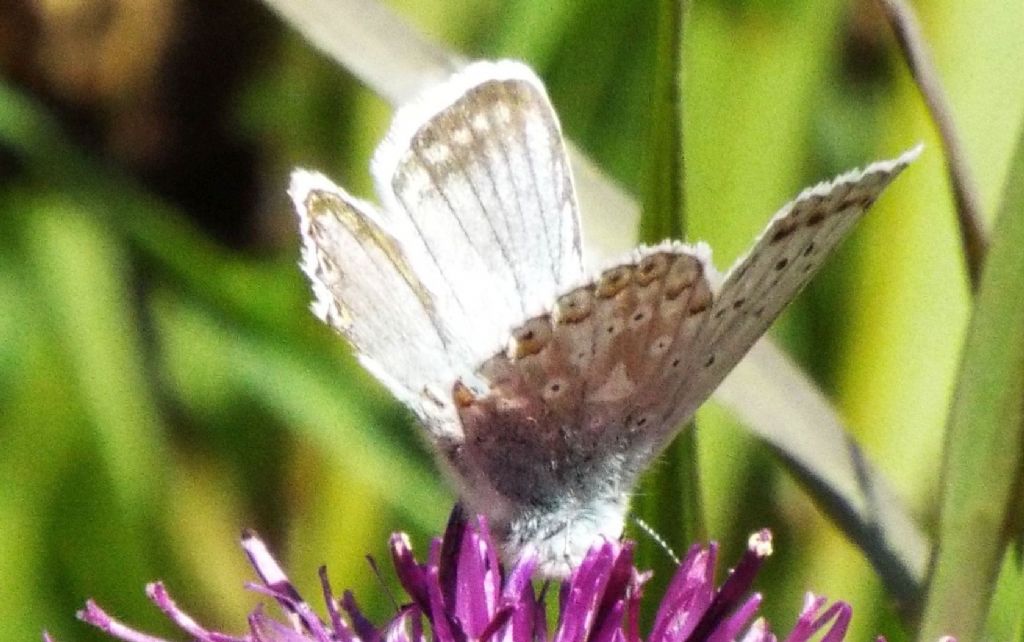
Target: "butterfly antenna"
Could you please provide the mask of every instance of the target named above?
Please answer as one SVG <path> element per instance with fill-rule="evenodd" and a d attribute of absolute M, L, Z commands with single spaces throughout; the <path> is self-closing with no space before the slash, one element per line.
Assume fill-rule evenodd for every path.
<path fill-rule="evenodd" d="M 631 515 L 630 520 L 663 550 L 676 566 L 680 565 L 681 561 L 662 536 L 655 531 L 645 520 L 635 515 Z"/>

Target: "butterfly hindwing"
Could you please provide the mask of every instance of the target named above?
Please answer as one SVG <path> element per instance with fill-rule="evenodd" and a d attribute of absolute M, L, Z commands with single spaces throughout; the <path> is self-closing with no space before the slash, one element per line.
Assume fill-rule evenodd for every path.
<path fill-rule="evenodd" d="M 700 351 L 692 344 L 707 321 L 712 299 L 708 248 L 668 243 L 636 251 L 631 258 L 603 272 L 598 278 L 559 297 L 551 312 L 531 319 L 512 331 L 507 349 L 491 357 L 479 372 L 490 384 L 490 393 L 481 397 L 466 396 L 458 411 L 467 436 L 463 456 L 473 463 L 469 468 L 501 471 L 488 480 L 500 496 L 513 497 L 523 506 L 538 506 L 567 497 L 586 505 L 590 498 L 625 492 L 648 461 L 655 444 L 650 437 L 675 409 L 674 400 L 664 391 L 694 371 L 693 359 Z M 508 470 L 529 461 L 535 470 Z"/>

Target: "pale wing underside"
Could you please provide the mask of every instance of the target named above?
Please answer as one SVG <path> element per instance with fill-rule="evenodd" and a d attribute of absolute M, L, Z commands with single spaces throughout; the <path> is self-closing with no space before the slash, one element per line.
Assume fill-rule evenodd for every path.
<path fill-rule="evenodd" d="M 444 295 L 452 301 L 453 314 L 460 314 L 479 363 L 501 345 L 511 328 L 545 309 L 568 284 L 580 281 L 581 255 L 577 206 L 558 121 L 540 81 L 525 65 L 507 62 L 473 64 L 396 115 L 392 128 L 374 158 L 373 171 L 388 216 L 399 218 L 415 230 L 415 241 L 423 246 L 417 250 L 442 276 Z"/>
<path fill-rule="evenodd" d="M 386 229 L 373 205 L 357 200 L 320 174 L 298 170 L 293 175 L 289 192 L 299 215 L 303 242 L 302 266 L 311 281 L 315 296 L 313 311 L 325 322 L 343 334 L 355 348 L 362 363 L 402 401 L 417 413 L 437 439 L 450 440 L 461 438 L 450 400 L 450 383 L 457 375 L 457 363 L 470 357 L 451 332 L 430 291 L 438 287 L 435 279 L 412 263 L 394 229 Z"/>

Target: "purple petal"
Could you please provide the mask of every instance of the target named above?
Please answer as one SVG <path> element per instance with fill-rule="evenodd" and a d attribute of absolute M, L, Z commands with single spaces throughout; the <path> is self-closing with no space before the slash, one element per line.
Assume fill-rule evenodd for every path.
<path fill-rule="evenodd" d="M 265 615 L 260 609 L 249 616 L 250 631 L 255 642 L 310 642 L 309 638 L 304 635 L 299 631 Z"/>
<path fill-rule="evenodd" d="M 493 596 L 499 596 L 501 589 L 503 571 L 493 539 L 489 528 L 489 524 L 485 516 L 481 515 L 477 517 L 480 541 L 482 548 L 482 554 L 486 555 L 490 574 L 489 579 L 491 583 L 490 589 Z"/>
<path fill-rule="evenodd" d="M 762 596 L 759 594 L 754 594 L 748 598 L 745 602 L 720 624 L 708 639 L 708 642 L 729 642 L 735 639 L 747 624 L 751 618 L 755 615 L 762 601 Z"/>
<path fill-rule="evenodd" d="M 529 591 L 530 597 L 533 598 L 531 579 L 537 565 L 537 559 L 534 554 L 529 553 L 520 557 L 519 561 L 505 579 L 505 584 L 502 593 L 506 599 L 518 600 L 522 598 L 525 591 Z"/>
<path fill-rule="evenodd" d="M 582 642 L 587 641 L 601 613 L 601 606 L 604 602 L 606 590 L 622 548 L 617 542 L 605 541 L 591 548 L 580 565 L 573 573 L 568 581 L 569 590 L 565 597 L 559 623 L 559 627 L 555 634 L 555 642 Z"/>
<path fill-rule="evenodd" d="M 383 638 L 384 642 L 416 642 L 417 636 L 422 637 L 422 626 L 420 621 L 422 617 L 422 612 L 418 606 L 413 605 L 408 607 L 402 608 L 399 612 L 385 628 L 383 634 Z"/>
<path fill-rule="evenodd" d="M 452 607 L 467 636 L 471 638 L 478 638 L 489 623 L 497 601 L 497 593 L 491 590 L 493 585 L 488 580 L 487 556 L 477 530 L 469 529 L 463 538 L 458 561 L 456 592 L 456 600 Z"/>
<path fill-rule="evenodd" d="M 456 603 L 457 590 L 459 581 L 458 574 L 458 562 L 462 547 L 462 542 L 468 530 L 468 520 L 461 505 L 457 503 L 450 514 L 446 529 L 441 540 L 441 547 L 436 557 L 431 548 L 431 560 L 438 572 L 438 578 L 444 599 L 444 603 L 451 605 Z M 428 614 L 430 609 L 424 609 Z"/>
<path fill-rule="evenodd" d="M 357 636 L 364 642 L 374 642 L 379 639 L 379 632 L 369 619 L 364 615 L 351 591 L 345 591 L 342 598 L 341 607 L 348 615 Z"/>
<path fill-rule="evenodd" d="M 310 633 L 319 642 L 331 642 L 331 637 L 324 624 L 312 609 L 301 597 L 297 602 L 291 595 L 298 595 L 293 586 L 290 591 L 284 592 L 279 588 L 249 584 L 250 590 L 272 597 L 281 605 L 287 615 L 291 620 L 294 628 L 298 630 L 300 626 Z"/>
<path fill-rule="evenodd" d="M 415 607 L 415 613 L 411 615 L 410 619 L 411 631 L 411 637 L 413 642 L 426 642 L 423 626 L 423 615 L 422 611 L 419 607 Z"/>
<path fill-rule="evenodd" d="M 437 642 L 465 642 L 466 636 L 457 622 L 446 609 L 445 599 L 442 593 L 442 586 L 440 578 L 440 561 L 442 550 L 440 542 L 436 540 L 431 545 L 430 558 L 426 570 L 428 591 L 430 603 L 429 608 L 425 613 L 433 626 L 434 637 Z"/>
<path fill-rule="evenodd" d="M 830 607 L 815 623 L 815 631 L 821 630 L 829 621 L 833 623 L 825 635 L 821 638 L 821 642 L 841 642 L 845 637 L 852 615 L 852 608 L 844 602 L 837 602 Z"/>
<path fill-rule="evenodd" d="M 602 602 L 599 611 L 613 606 L 624 599 L 634 577 L 634 563 L 633 550 L 634 546 L 632 542 L 626 541 L 615 547 L 617 554 L 609 571 Z"/>
<path fill-rule="evenodd" d="M 413 600 L 423 609 L 427 609 L 429 605 L 429 597 L 426 585 L 426 579 L 423 569 L 414 558 L 411 545 L 407 535 L 403 533 L 393 533 L 388 544 L 392 558 L 392 562 L 401 585 Z"/>
<path fill-rule="evenodd" d="M 326 605 L 335 638 L 340 642 L 356 642 L 351 630 L 342 617 L 337 602 L 330 585 L 325 566 L 321 566 L 318 572 L 320 579 Z"/>
<path fill-rule="evenodd" d="M 116 638 L 129 642 L 168 642 L 162 638 L 153 637 L 130 628 L 107 614 L 92 600 L 88 600 L 84 609 L 76 613 L 79 619 L 95 627 Z"/>
<path fill-rule="evenodd" d="M 785 639 L 786 642 L 806 642 L 818 629 L 822 624 L 817 613 L 828 600 L 823 596 L 816 596 L 810 592 L 805 595 L 804 604 L 796 624 L 793 629 Z"/>
<path fill-rule="evenodd" d="M 641 573 L 634 567 L 632 571 L 632 576 L 628 590 L 626 606 L 627 608 L 623 626 L 623 634 L 626 642 L 640 642 L 639 621 L 644 584 L 653 576 L 650 571 Z"/>
<path fill-rule="evenodd" d="M 301 602 L 301 598 L 275 559 L 270 553 L 265 544 L 254 531 L 248 529 L 243 532 L 242 539 L 242 546 L 252 565 L 265 585 L 279 593 L 289 596 L 293 602 Z"/>
<path fill-rule="evenodd" d="M 601 576 L 606 574 L 614 560 L 610 549 L 605 542 L 592 547 L 579 566 L 572 573 L 568 581 L 563 584 L 560 597 L 561 607 L 554 642 L 584 642 L 600 599 L 597 589 Z"/>
<path fill-rule="evenodd" d="M 511 618 L 517 610 L 517 605 L 513 603 L 506 603 L 499 607 L 496 611 L 491 620 L 480 634 L 473 638 L 482 642 L 488 642 L 494 637 L 510 622 Z"/>
<path fill-rule="evenodd" d="M 546 640 L 542 622 L 546 617 L 543 604 L 535 598 L 532 585 L 527 582 L 519 587 L 518 595 L 514 597 L 509 596 L 508 601 L 515 607 L 505 627 L 497 632 L 494 642 L 529 642 Z M 505 586 L 507 592 L 509 587 Z"/>
<path fill-rule="evenodd" d="M 537 564 L 536 556 L 531 553 L 525 553 L 506 578 L 502 589 L 500 610 L 510 608 L 509 617 L 505 619 L 500 627 L 488 626 L 493 629 L 493 642 L 531 642 L 535 624 L 534 618 L 538 610 L 531 579 Z M 541 615 L 543 618 L 543 611 L 541 606 Z"/>
<path fill-rule="evenodd" d="M 677 642 L 687 639 L 694 630 L 712 599 L 714 587 L 713 582 L 713 571 L 718 548 L 713 544 L 704 550 L 698 545 L 691 547 L 672 579 L 657 612 L 654 626 L 648 638 L 649 642 Z"/>
<path fill-rule="evenodd" d="M 604 611 L 599 619 L 599 623 L 594 626 L 594 633 L 589 637 L 588 642 L 614 642 L 617 636 L 622 636 L 622 621 L 625 610 L 625 600 L 620 599 L 608 607 L 601 609 Z"/>
<path fill-rule="evenodd" d="M 777 642 L 776 636 L 770 632 L 766 621 L 762 618 L 758 618 L 744 636 L 741 642 Z"/>
<path fill-rule="evenodd" d="M 750 536 L 747 549 L 737 566 L 732 570 L 723 584 L 717 591 L 713 600 L 704 613 L 690 638 L 694 640 L 701 640 L 709 637 L 716 629 L 729 612 L 735 609 L 742 595 L 751 588 L 753 581 L 763 562 L 772 552 L 772 537 L 770 531 L 764 529 Z"/>
<path fill-rule="evenodd" d="M 150 600 L 170 619 L 180 628 L 191 636 L 200 640 L 209 639 L 211 633 L 201 626 L 190 616 L 179 608 L 171 598 L 161 582 L 154 582 L 146 585 L 146 593 Z"/>

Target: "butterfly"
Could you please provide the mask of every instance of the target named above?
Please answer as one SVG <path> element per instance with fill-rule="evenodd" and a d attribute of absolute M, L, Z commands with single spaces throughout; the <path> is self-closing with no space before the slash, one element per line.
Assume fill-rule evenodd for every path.
<path fill-rule="evenodd" d="M 416 415 L 441 467 L 453 481 L 467 510 L 485 515 L 507 561 L 534 554 L 543 575 L 564 577 L 599 537 L 619 538 L 637 478 L 803 287 L 887 185 L 918 155 L 919 148 L 805 190 L 776 214 L 748 252 L 722 276 L 713 267 L 707 245 L 672 242 L 637 249 L 598 274 L 588 276 L 583 267 L 578 206 L 559 122 L 541 81 L 527 66 L 514 61 L 474 62 L 400 109 L 370 164 L 381 206 L 356 198 L 318 172 L 295 170 L 289 191 L 300 219 L 302 265 L 314 292 L 313 312 L 351 342 L 362 364 Z"/>

